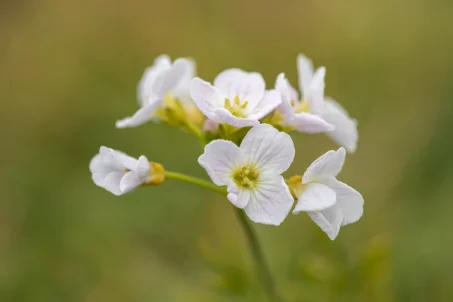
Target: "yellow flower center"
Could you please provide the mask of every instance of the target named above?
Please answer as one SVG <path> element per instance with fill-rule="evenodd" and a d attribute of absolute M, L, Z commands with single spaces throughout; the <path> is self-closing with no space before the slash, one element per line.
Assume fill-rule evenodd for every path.
<path fill-rule="evenodd" d="M 233 172 L 233 178 L 236 184 L 240 187 L 247 188 L 247 189 L 254 188 L 256 185 L 258 181 L 259 174 L 254 167 L 248 165 L 237 169 Z"/>
<path fill-rule="evenodd" d="M 249 102 L 245 100 L 241 102 L 238 95 L 237 94 L 234 98 L 233 102 L 230 101 L 230 99 L 226 98 L 224 107 L 235 116 L 242 118 L 247 116 L 244 112 L 244 111 L 247 107 L 248 103 Z"/>
<path fill-rule="evenodd" d="M 299 101 L 291 100 L 291 105 L 295 113 L 308 112 L 310 112 L 311 109 L 309 103 L 305 100 Z"/>
<path fill-rule="evenodd" d="M 306 188 L 306 185 L 302 184 L 302 178 L 300 175 L 297 175 L 293 176 L 287 180 L 287 184 L 292 195 L 295 199 L 299 199 L 298 198 L 303 192 Z"/>

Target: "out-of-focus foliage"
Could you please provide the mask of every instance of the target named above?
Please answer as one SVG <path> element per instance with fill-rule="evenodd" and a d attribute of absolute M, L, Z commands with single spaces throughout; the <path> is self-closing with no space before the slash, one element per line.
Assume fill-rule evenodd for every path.
<path fill-rule="evenodd" d="M 327 68 L 327 94 L 336 98 L 359 120 L 360 141 L 357 153 L 348 157 L 341 179 L 361 192 L 365 199 L 365 215 L 359 223 L 343 228 L 338 239 L 332 243 L 305 215 L 291 216 L 278 228 L 256 225 L 268 261 L 286 301 L 452 301 L 453 245 L 451 241 L 453 199 L 453 145 L 450 138 L 453 127 L 453 60 L 453 3 L 447 0 L 295 1 L 249 0 L 213 1 L 209 0 L 131 1 L 0 0 L 0 125 L 2 134 L 0 188 L 0 301 L 203 301 L 263 301 L 243 235 L 227 201 L 201 189 L 184 184 L 169 182 L 159 187 L 142 189 L 122 197 L 116 197 L 95 186 L 90 179 L 88 163 L 101 144 L 120 149 L 134 156 L 142 154 L 175 170 L 206 177 L 195 160 L 202 151 L 194 138 L 161 125 L 149 124 L 135 129 L 119 130 L 114 128 L 114 121 L 136 110 L 136 85 L 144 69 L 158 54 L 167 53 L 173 56 L 190 56 L 198 60 L 198 73 L 209 81 L 224 68 L 237 67 L 262 72 L 271 87 L 278 72 L 285 72 L 292 82 L 296 82 L 296 54 L 303 52 Z M 298 155 L 290 173 L 301 173 L 311 161 L 335 145 L 322 135 L 294 135 Z"/>

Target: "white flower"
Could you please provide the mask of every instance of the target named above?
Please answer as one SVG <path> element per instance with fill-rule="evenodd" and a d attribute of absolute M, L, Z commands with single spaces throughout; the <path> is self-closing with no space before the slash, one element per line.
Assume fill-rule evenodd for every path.
<path fill-rule="evenodd" d="M 314 71 L 313 62 L 302 54 L 297 57 L 297 62 L 299 78 L 299 87 L 303 95 L 303 101 L 298 101 L 298 94 L 290 84 L 282 73 L 277 77 L 276 88 L 282 95 L 283 101 L 279 108 L 282 114 L 284 121 L 283 125 L 292 127 L 302 132 L 315 133 L 323 132 L 339 145 L 345 147 L 348 152 L 354 152 L 356 148 L 358 139 L 357 124 L 355 120 L 350 118 L 346 110 L 333 100 L 324 96 L 324 86 L 325 68 L 321 67 Z"/>
<path fill-rule="evenodd" d="M 191 84 L 190 91 L 192 98 L 202 112 L 210 119 L 215 121 L 220 124 L 228 124 L 238 128 L 257 125 L 260 119 L 276 108 L 281 102 L 281 98 L 278 92 L 274 90 L 266 91 L 264 79 L 259 73 L 253 72 L 249 73 L 239 69 L 228 69 L 219 74 L 215 79 L 213 85 L 199 78 L 193 79 Z"/>
<path fill-rule="evenodd" d="M 324 89 L 325 85 L 324 80 L 326 71 L 324 67 L 320 67 L 313 74 L 313 65 L 304 57 L 299 55 L 298 60 L 299 86 L 302 96 L 300 99 L 297 91 L 293 88 L 283 73 L 279 74 L 276 81 L 275 88 L 281 93 L 282 99 L 282 103 L 279 107 L 283 120 L 280 125 L 296 129 L 297 131 L 309 133 L 319 133 L 333 130 L 334 126 L 327 122 L 322 116 L 324 109 Z"/>
<path fill-rule="evenodd" d="M 161 107 L 167 98 L 171 99 L 176 98 L 183 103 L 190 102 L 189 91 L 189 86 L 190 82 L 195 75 L 195 66 L 192 60 L 185 58 L 178 58 L 172 63 L 169 57 L 164 54 L 155 59 L 154 64 L 146 69 L 138 85 L 137 91 L 140 108 L 133 116 L 125 118 L 116 122 L 116 127 L 120 128 L 135 127 L 145 123 L 155 118 L 155 114 L 159 107 Z"/>
<path fill-rule="evenodd" d="M 262 124 L 253 127 L 247 134 L 239 147 L 230 141 L 224 140 L 215 140 L 207 145 L 203 154 L 198 159 L 199 163 L 207 172 L 214 183 L 219 186 L 227 186 L 228 198 L 236 207 L 243 208 L 252 221 L 265 224 L 278 225 L 286 218 L 293 204 L 294 200 L 281 174 L 288 169 L 294 159 L 295 151 L 292 139 L 286 133 L 280 132 L 268 124 Z"/>
<path fill-rule="evenodd" d="M 314 161 L 308 168 L 298 183 L 294 182 L 290 183 L 291 190 L 298 198 L 298 203 L 293 211 L 294 215 L 302 211 L 307 212 L 314 222 L 333 240 L 337 237 L 341 226 L 353 223 L 359 220 L 363 213 L 363 208 L 364 200 L 360 193 L 344 183 L 337 180 L 336 177 L 341 170 L 344 163 L 346 153 L 344 148 L 341 148 L 336 151 L 329 151 Z"/>
<path fill-rule="evenodd" d="M 145 156 L 140 156 L 138 160 L 118 151 L 102 146 L 99 152 L 91 161 L 89 167 L 92 174 L 92 178 L 95 184 L 107 190 L 116 195 L 121 195 L 134 189 L 142 184 L 151 180 L 149 175 L 151 170 L 150 164 Z"/>

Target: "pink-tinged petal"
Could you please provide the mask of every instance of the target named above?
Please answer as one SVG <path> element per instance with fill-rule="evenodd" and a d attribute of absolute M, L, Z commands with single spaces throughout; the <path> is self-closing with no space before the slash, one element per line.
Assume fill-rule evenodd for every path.
<path fill-rule="evenodd" d="M 325 83 L 324 81 L 326 70 L 324 67 L 319 67 L 314 74 L 308 90 L 304 96 L 307 100 L 309 104 L 311 112 L 316 115 L 322 115 L 324 108 L 324 93 Z"/>
<path fill-rule="evenodd" d="M 282 176 L 261 179 L 257 188 L 256 188 L 251 192 L 250 199 L 247 205 L 244 209 L 249 218 L 254 222 L 279 226 L 287 216 L 294 202 L 294 200 Z"/>
<path fill-rule="evenodd" d="M 331 207 L 321 211 L 312 211 L 307 213 L 312 220 L 326 233 L 331 240 L 334 240 L 338 236 L 341 224 L 343 219 L 343 215 L 341 211 L 336 204 Z"/>
<path fill-rule="evenodd" d="M 116 123 L 116 127 L 122 129 L 120 128 L 125 128 L 136 127 L 145 123 L 152 120 L 155 112 L 160 105 L 162 103 L 159 101 L 152 101 L 145 105 L 137 111 L 136 112 L 133 116 L 122 119 L 117 121 Z"/>
<path fill-rule="evenodd" d="M 216 132 L 218 130 L 219 126 L 219 124 L 215 121 L 214 120 L 206 119 L 203 124 L 203 131 L 206 132 Z"/>
<path fill-rule="evenodd" d="M 195 78 L 191 81 L 190 92 L 193 100 L 203 114 L 209 118 L 213 120 L 218 119 L 214 112 L 215 108 L 223 107 L 225 100 L 225 98 L 219 94 L 215 88 L 209 83 L 199 78 Z"/>
<path fill-rule="evenodd" d="M 147 101 L 151 95 L 152 88 L 157 77 L 162 71 L 171 68 L 171 62 L 170 58 L 166 55 L 161 55 L 155 59 L 154 64 L 146 69 L 138 85 L 137 90 L 137 94 L 140 105 L 143 106 Z"/>
<path fill-rule="evenodd" d="M 302 184 L 307 184 L 311 182 L 318 182 L 327 179 L 331 177 L 336 177 L 342 169 L 345 159 L 346 152 L 344 148 L 339 148 L 337 151 L 331 150 L 327 152 L 313 162 L 308 168 L 304 174 L 302 180 Z"/>
<path fill-rule="evenodd" d="M 333 125 L 334 125 L 335 129 L 326 133 L 326 135 L 339 145 L 345 147 L 348 152 L 353 153 L 357 149 L 358 135 L 357 124 L 356 120 L 350 118 L 346 111 L 339 104 L 332 100 L 326 100 L 324 111 L 322 117 L 328 122 Z"/>
<path fill-rule="evenodd" d="M 302 54 L 300 54 L 297 58 L 297 67 L 299 79 L 299 88 L 304 97 L 307 92 L 308 94 L 309 87 L 312 80 L 313 74 L 313 70 L 314 70 L 312 61 L 308 58 Z"/>
<path fill-rule="evenodd" d="M 321 133 L 334 130 L 334 126 L 330 124 L 322 118 L 316 115 L 304 112 L 294 114 L 292 121 L 293 126 L 295 127 L 297 131 L 302 132 L 314 134 L 317 133 Z"/>
<path fill-rule="evenodd" d="M 230 141 L 222 140 L 214 140 L 205 147 L 204 152 L 198 159 L 199 164 L 205 169 L 214 183 L 219 186 L 229 185 L 232 180 L 232 172 L 243 163 L 243 156 L 241 150 L 235 144 Z"/>
<path fill-rule="evenodd" d="M 267 124 L 262 124 L 254 127 L 249 131 L 243 140 L 240 147 L 246 155 L 248 162 L 253 163 L 258 170 L 263 171 L 272 171 L 276 174 L 280 174 L 287 170 L 293 161 L 295 154 L 295 150 L 293 142 L 290 136 L 284 132 L 280 132 L 272 126 Z"/>
<path fill-rule="evenodd" d="M 303 192 L 299 195 L 298 202 L 294 210 L 293 209 L 293 214 L 296 214 L 302 211 L 316 211 L 323 210 L 332 206 L 336 203 L 336 195 L 335 191 L 326 185 L 318 183 L 312 183 L 307 185 Z"/>
<path fill-rule="evenodd" d="M 351 187 L 344 183 L 333 178 L 324 181 L 325 184 L 335 191 L 337 197 L 337 201 L 336 205 L 343 213 L 344 219 L 343 217 L 342 225 L 345 225 L 353 223 L 359 220 L 363 214 L 363 210 L 364 200 L 361 194 Z"/>
<path fill-rule="evenodd" d="M 262 99 L 255 107 L 251 112 L 249 115 L 249 118 L 258 119 L 260 119 L 264 117 L 274 110 L 282 103 L 282 99 L 280 94 L 278 91 L 274 90 L 268 90 L 270 91 L 266 91 Z"/>
<path fill-rule="evenodd" d="M 145 181 L 139 177 L 135 171 L 128 171 L 122 178 L 120 182 L 120 189 L 123 194 L 129 192 L 133 190 L 139 186 Z"/>
<path fill-rule="evenodd" d="M 234 116 L 233 114 L 224 108 L 218 108 L 214 110 L 215 116 L 215 120 L 219 123 L 223 123 L 239 128 L 247 127 L 256 125 L 260 124 L 257 118 L 242 118 Z"/>

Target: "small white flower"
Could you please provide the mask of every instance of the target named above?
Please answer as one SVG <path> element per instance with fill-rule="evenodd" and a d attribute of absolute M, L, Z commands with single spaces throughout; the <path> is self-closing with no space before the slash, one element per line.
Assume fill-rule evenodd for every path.
<path fill-rule="evenodd" d="M 307 169 L 299 183 L 295 183 L 289 184 L 294 195 L 298 196 L 298 203 L 293 211 L 294 215 L 302 211 L 307 212 L 314 222 L 333 240 L 337 237 L 341 226 L 353 223 L 359 220 L 363 213 L 363 208 L 364 200 L 360 193 L 344 183 L 337 180 L 336 177 L 341 170 L 345 160 L 345 148 L 341 148 L 336 151 L 329 151 L 314 161 Z"/>
<path fill-rule="evenodd" d="M 227 186 L 228 198 L 236 207 L 243 208 L 252 221 L 265 224 L 278 225 L 286 218 L 293 204 L 294 200 L 281 174 L 288 169 L 294 159 L 295 151 L 294 145 L 290 136 L 265 123 L 253 127 L 247 134 L 239 147 L 230 141 L 224 140 L 215 140 L 207 145 L 203 154 L 198 159 L 199 163 L 207 172 L 214 183 L 219 186 Z"/>
<path fill-rule="evenodd" d="M 240 128 L 259 124 L 259 120 L 277 107 L 281 102 L 281 98 L 278 92 L 274 90 L 265 91 L 265 82 L 263 78 L 259 73 L 253 72 L 249 73 L 239 69 L 228 69 L 219 74 L 215 79 L 213 85 L 199 78 L 193 79 L 191 84 L 190 91 L 192 98 L 202 112 L 210 119 L 215 121 L 220 124 L 228 124 L 235 127 Z"/>
<path fill-rule="evenodd" d="M 311 61 L 300 55 L 298 59 L 299 87 L 303 97 L 299 98 L 298 92 L 293 88 L 283 73 L 279 74 L 276 81 L 275 88 L 281 93 L 282 99 L 282 103 L 279 108 L 283 119 L 282 126 L 285 126 L 296 129 L 297 131 L 309 133 L 319 133 L 333 130 L 335 128 L 323 118 L 322 115 L 324 108 L 324 89 L 325 85 L 324 80 L 326 71 L 324 67 L 320 67 L 314 73 Z"/>
<path fill-rule="evenodd" d="M 133 116 L 125 118 L 116 122 L 116 127 L 120 128 L 135 127 L 145 123 L 155 118 L 154 114 L 158 108 L 162 106 L 166 98 L 176 98 L 182 102 L 182 104 L 189 103 L 190 105 L 189 86 L 190 82 L 195 75 L 195 66 L 192 60 L 185 58 L 178 58 L 172 63 L 170 59 L 167 55 L 162 55 L 155 59 L 154 64 L 146 69 L 138 85 L 137 91 L 140 108 Z"/>
<path fill-rule="evenodd" d="M 119 151 L 102 146 L 99 152 L 91 161 L 89 167 L 92 174 L 92 178 L 95 184 L 107 190 L 116 195 L 121 195 L 134 189 L 144 183 L 150 181 L 149 177 L 151 168 L 150 164 L 145 156 L 140 156 L 138 160 L 127 155 Z"/>
<path fill-rule="evenodd" d="M 319 133 L 323 132 L 339 145 L 345 147 L 348 152 L 354 152 L 356 148 L 358 139 L 357 124 L 355 120 L 350 118 L 346 110 L 333 100 L 324 96 L 324 86 L 325 68 L 323 67 L 314 70 L 312 61 L 302 54 L 297 57 L 297 62 L 299 78 L 299 87 L 303 96 L 301 101 L 296 101 L 299 99 L 297 92 L 290 84 L 282 73 L 277 77 L 276 88 L 282 95 L 283 101 L 279 108 L 282 114 L 284 121 L 283 125 L 292 127 L 301 132 L 315 133 Z"/>

